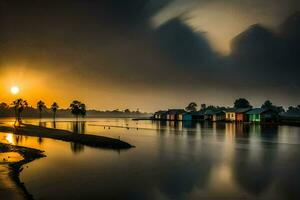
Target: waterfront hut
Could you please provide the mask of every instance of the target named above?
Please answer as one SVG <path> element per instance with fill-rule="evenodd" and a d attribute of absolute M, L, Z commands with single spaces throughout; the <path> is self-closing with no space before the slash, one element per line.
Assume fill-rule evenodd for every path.
<path fill-rule="evenodd" d="M 191 113 L 192 117 L 192 120 L 195 121 L 203 121 L 204 120 L 205 112 L 206 111 L 200 110 L 202 111 L 193 112 Z"/>
<path fill-rule="evenodd" d="M 250 108 L 238 108 L 240 109 L 236 109 L 235 112 L 236 116 L 234 117 L 237 119 L 234 119 L 238 122 L 246 122 L 248 121 L 246 113 L 252 109 Z"/>
<path fill-rule="evenodd" d="M 227 114 L 223 111 L 217 111 L 213 113 L 212 117 L 212 121 L 216 122 L 217 121 L 225 121 L 226 115 Z"/>
<path fill-rule="evenodd" d="M 182 114 L 182 120 L 185 121 L 192 121 L 192 113 L 186 113 L 188 112 Z"/>
<path fill-rule="evenodd" d="M 236 115 L 235 110 L 237 109 L 231 108 L 229 110 L 228 108 L 225 112 L 226 115 L 225 116 L 226 121 L 235 121 L 236 119 Z"/>
<path fill-rule="evenodd" d="M 166 120 L 167 116 L 167 111 L 158 111 L 154 113 L 153 118 L 156 120 Z"/>
<path fill-rule="evenodd" d="M 256 108 L 247 112 L 246 114 L 249 120 L 249 122 L 256 123 L 269 123 L 276 122 L 278 119 L 278 113 L 275 111 L 271 109 L 268 109 Z"/>
<path fill-rule="evenodd" d="M 181 109 L 169 109 L 167 112 L 167 120 L 174 121 L 182 121 L 183 119 L 183 115 L 185 112 L 185 110 Z"/>
<path fill-rule="evenodd" d="M 210 110 L 206 110 L 204 113 L 204 120 L 212 121 L 214 113 L 214 111 Z"/>

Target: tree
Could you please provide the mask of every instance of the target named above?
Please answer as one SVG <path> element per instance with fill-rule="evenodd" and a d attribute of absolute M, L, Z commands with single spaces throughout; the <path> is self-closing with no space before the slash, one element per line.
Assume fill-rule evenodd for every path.
<path fill-rule="evenodd" d="M 23 112 L 24 108 L 28 106 L 28 105 L 27 101 L 20 98 L 21 99 L 18 99 L 14 101 L 13 102 L 12 104 L 14 108 L 15 112 L 15 121 L 14 126 L 16 126 L 17 121 L 19 126 L 21 123 L 22 125 L 21 114 Z"/>
<path fill-rule="evenodd" d="M 189 103 L 189 104 L 185 109 L 186 111 L 193 112 L 197 111 L 197 104 L 194 102 L 193 102 Z"/>
<path fill-rule="evenodd" d="M 45 103 L 44 102 L 40 100 L 40 101 L 37 102 L 37 108 L 39 111 L 39 117 L 41 120 L 42 116 L 42 112 L 45 107 L 46 109 Z"/>
<path fill-rule="evenodd" d="M 273 104 L 270 100 L 266 100 L 262 105 L 261 108 L 266 109 L 270 109 L 277 112 L 278 113 L 284 112 L 284 108 L 282 106 L 278 106 L 274 105 Z"/>
<path fill-rule="evenodd" d="M 262 104 L 261 108 L 266 109 L 270 109 L 274 107 L 273 103 L 269 100 L 267 100 Z"/>
<path fill-rule="evenodd" d="M 80 115 L 83 117 L 85 117 L 86 113 L 86 105 L 83 103 L 81 103 L 80 106 Z"/>
<path fill-rule="evenodd" d="M 86 114 L 86 106 L 85 104 L 80 102 L 81 101 L 74 100 L 70 105 L 71 113 L 75 116 L 77 121 L 78 121 L 78 118 L 80 114 L 83 118 Z"/>
<path fill-rule="evenodd" d="M 205 110 L 206 108 L 206 104 L 201 104 L 201 110 Z"/>
<path fill-rule="evenodd" d="M 2 110 L 10 108 L 9 107 L 9 105 L 7 103 L 3 102 L 1 103 L 0 104 L 0 109 Z"/>
<path fill-rule="evenodd" d="M 234 104 L 234 108 L 248 108 L 252 107 L 247 99 L 243 98 L 238 98 L 240 99 L 235 100 Z"/>
<path fill-rule="evenodd" d="M 55 102 L 51 105 L 51 109 L 53 113 L 53 120 L 55 121 L 57 109 L 59 108 L 59 105 Z"/>
<path fill-rule="evenodd" d="M 129 109 L 125 109 L 124 112 L 125 113 L 130 113 L 130 110 Z"/>

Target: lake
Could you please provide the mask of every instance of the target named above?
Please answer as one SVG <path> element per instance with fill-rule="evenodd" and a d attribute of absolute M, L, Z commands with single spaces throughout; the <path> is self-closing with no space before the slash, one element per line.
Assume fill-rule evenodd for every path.
<path fill-rule="evenodd" d="M 221 123 L 162 122 L 154 121 L 134 121 L 130 119 L 100 118 L 93 118 L 78 123 L 65 119 L 58 119 L 55 124 L 49 119 L 45 119 L 41 122 L 36 119 L 28 119 L 24 122 L 47 127 L 70 130 L 80 134 L 93 134 L 119 138 L 137 147 L 121 151 L 93 148 L 78 144 L 34 137 L 18 136 L 8 133 L 0 133 L 0 140 L 8 142 L 12 144 L 44 150 L 47 157 L 32 162 L 26 165 L 20 177 L 31 194 L 37 199 L 196 199 L 300 199 L 299 187 L 300 183 L 300 127 L 284 126 L 265 126 L 245 124 Z M 9 119 L 1 119 L 2 122 L 11 123 Z"/>

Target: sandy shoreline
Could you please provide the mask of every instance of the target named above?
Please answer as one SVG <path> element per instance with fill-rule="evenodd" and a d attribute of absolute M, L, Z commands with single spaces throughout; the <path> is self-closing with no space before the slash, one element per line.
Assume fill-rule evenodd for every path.
<path fill-rule="evenodd" d="M 13 133 L 17 135 L 23 135 L 37 137 L 47 138 L 65 141 L 69 142 L 73 142 L 92 147 L 101 148 L 115 149 L 119 150 L 122 149 L 130 149 L 128 148 L 135 147 L 130 144 L 121 140 L 107 137 L 94 135 L 84 134 L 76 134 L 70 131 L 63 130 L 50 128 L 41 127 L 32 125 L 24 124 L 23 126 L 17 127 L 2 125 L 0 125 L 0 131 L 3 132 Z"/>
<path fill-rule="evenodd" d="M 33 199 L 33 197 L 27 190 L 23 183 L 19 180 L 19 175 L 23 168 L 22 166 L 28 163 L 33 161 L 33 160 L 41 158 L 45 156 L 42 151 L 30 148 L 21 147 L 19 146 L 15 146 L 8 144 L 0 143 L 0 153 L 15 152 L 21 155 L 23 159 L 17 162 L 5 162 L 5 160 L 2 161 L 2 164 L 0 164 L 0 194 L 1 198 L 8 199 Z"/>

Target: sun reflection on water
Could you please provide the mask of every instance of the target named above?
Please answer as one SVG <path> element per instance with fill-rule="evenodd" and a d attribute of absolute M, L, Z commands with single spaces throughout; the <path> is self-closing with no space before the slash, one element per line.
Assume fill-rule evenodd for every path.
<path fill-rule="evenodd" d="M 9 144 L 15 145 L 13 137 L 13 134 L 7 134 L 6 139 Z"/>

